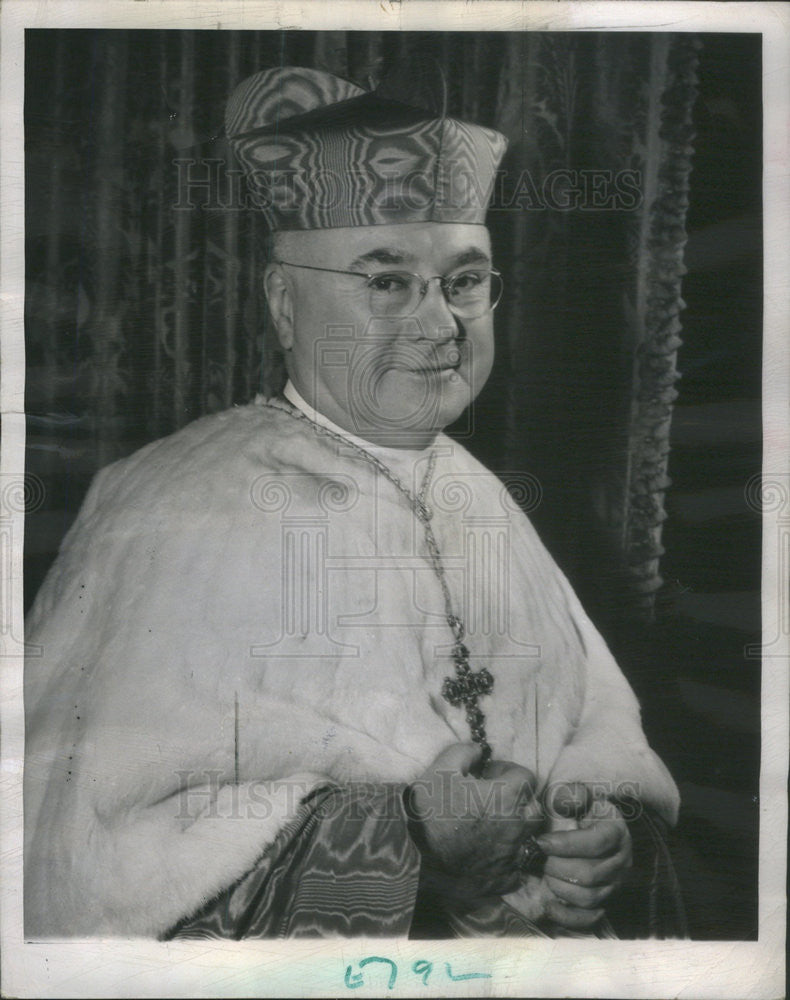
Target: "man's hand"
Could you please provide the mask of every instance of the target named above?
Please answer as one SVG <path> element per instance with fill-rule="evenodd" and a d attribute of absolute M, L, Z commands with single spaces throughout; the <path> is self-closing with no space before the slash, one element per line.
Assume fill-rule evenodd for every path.
<path fill-rule="evenodd" d="M 585 816 L 578 823 L 578 829 L 558 830 L 538 836 L 538 843 L 548 856 L 544 870 L 544 879 L 554 898 L 549 898 L 546 904 L 547 915 L 556 923 L 569 929 L 586 930 L 593 926 L 604 914 L 603 903 L 621 883 L 632 862 L 631 836 L 624 818 L 615 805 L 607 801 L 596 800 Z"/>
<path fill-rule="evenodd" d="M 455 744 L 440 754 L 411 787 L 411 804 L 420 824 L 429 864 L 443 874 L 434 878 L 434 889 L 454 898 L 472 901 L 512 891 L 520 884 L 521 876 L 516 866 L 520 846 L 526 837 L 542 825 L 541 811 L 534 797 L 535 776 L 528 770 L 511 762 L 491 761 L 478 779 L 470 773 L 480 756 L 480 748 L 472 744 Z"/>

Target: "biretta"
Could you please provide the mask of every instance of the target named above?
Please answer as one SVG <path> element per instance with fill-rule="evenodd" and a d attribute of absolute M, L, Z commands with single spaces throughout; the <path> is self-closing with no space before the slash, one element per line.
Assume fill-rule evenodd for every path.
<path fill-rule="evenodd" d="M 371 92 L 330 73 L 309 68 L 281 67 L 259 71 L 238 84 L 226 106 L 225 133 L 245 172 L 251 196 L 272 230 L 307 230 L 428 221 L 468 223 L 483 223 L 494 184 L 496 171 L 507 146 L 506 138 L 494 130 L 446 116 L 446 85 L 440 67 L 434 60 L 411 61 L 397 67 Z"/>

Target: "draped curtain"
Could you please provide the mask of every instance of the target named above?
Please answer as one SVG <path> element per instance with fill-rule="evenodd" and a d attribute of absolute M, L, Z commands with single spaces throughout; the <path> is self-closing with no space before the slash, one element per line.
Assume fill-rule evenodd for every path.
<path fill-rule="evenodd" d="M 497 128 L 510 140 L 489 218 L 496 263 L 505 276 L 505 294 L 496 314 L 497 358 L 493 375 L 470 416 L 454 428 L 466 445 L 497 473 L 530 472 L 536 488 L 520 498 L 572 581 L 603 617 L 624 612 L 651 618 L 659 588 L 663 509 L 682 302 L 680 294 L 698 42 L 692 35 L 648 33 L 402 33 L 398 32 L 29 30 L 26 35 L 26 310 L 28 469 L 45 483 L 45 504 L 28 520 L 26 598 L 32 598 L 95 470 L 196 418 L 280 389 L 285 374 L 261 291 L 261 220 L 246 210 L 221 137 L 224 101 L 237 82 L 258 69 L 285 64 L 319 67 L 371 88 L 399 55 L 419 48 L 437 57 L 447 76 L 450 114 Z"/>

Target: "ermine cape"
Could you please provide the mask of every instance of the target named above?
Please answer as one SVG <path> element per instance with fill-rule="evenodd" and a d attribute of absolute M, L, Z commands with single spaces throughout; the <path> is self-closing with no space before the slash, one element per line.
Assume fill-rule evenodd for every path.
<path fill-rule="evenodd" d="M 281 401 L 260 401 L 199 420 L 99 472 L 29 615 L 26 640 L 41 650 L 26 663 L 26 933 L 31 936 L 159 934 L 243 875 L 296 813 L 302 797 L 323 781 L 412 781 L 449 744 L 470 739 L 463 711 L 441 697 L 442 681 L 454 673 L 443 594 L 426 548 L 424 532 L 408 500 L 379 469 Z M 465 621 L 472 668 L 488 667 L 495 678 L 493 693 L 480 699 L 494 756 L 535 770 L 541 785 L 562 780 L 589 781 L 638 796 L 673 824 L 679 801 L 671 775 L 645 742 L 637 701 L 602 639 L 507 488 L 457 443 L 440 434 L 427 499 L 454 607 Z M 414 467 L 416 491 L 427 468 L 428 452 Z"/>

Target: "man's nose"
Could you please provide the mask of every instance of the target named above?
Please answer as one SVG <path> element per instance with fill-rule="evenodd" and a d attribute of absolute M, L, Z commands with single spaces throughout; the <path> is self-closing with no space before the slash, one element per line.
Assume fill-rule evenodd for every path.
<path fill-rule="evenodd" d="M 443 290 L 439 281 L 435 278 L 430 280 L 424 297 L 416 314 L 419 323 L 425 337 L 438 343 L 443 343 L 453 339 L 458 335 L 459 329 L 455 316 L 450 310 Z"/>

